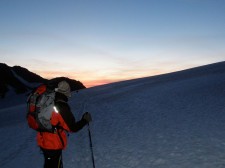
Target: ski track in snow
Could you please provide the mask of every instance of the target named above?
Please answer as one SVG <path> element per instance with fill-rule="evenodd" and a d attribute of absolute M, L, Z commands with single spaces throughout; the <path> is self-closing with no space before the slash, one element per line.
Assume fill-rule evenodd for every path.
<path fill-rule="evenodd" d="M 150 78 L 134 80 L 106 85 L 83 90 L 77 93 L 73 93 L 73 97 L 69 102 L 77 120 L 81 119 L 83 112 L 88 111 L 92 113 L 93 121 L 90 125 L 91 129 L 96 168 L 225 168 L 225 72 L 218 72 L 214 71 L 208 75 L 189 75 L 187 79 L 184 77 L 180 78 L 173 75 L 162 76 Z M 25 118 L 26 112 L 26 106 L 23 105 L 0 109 L 0 118 L 2 122 L 0 124 L 1 145 L 0 164 L 2 168 L 7 168 L 22 167 L 27 168 L 31 166 L 35 168 L 42 167 L 43 163 L 43 157 L 36 144 L 35 132 L 27 127 Z M 68 148 L 63 152 L 64 168 L 70 168 L 76 167 L 83 168 L 92 168 L 92 164 L 87 127 L 75 134 L 71 134 L 68 138 Z"/>

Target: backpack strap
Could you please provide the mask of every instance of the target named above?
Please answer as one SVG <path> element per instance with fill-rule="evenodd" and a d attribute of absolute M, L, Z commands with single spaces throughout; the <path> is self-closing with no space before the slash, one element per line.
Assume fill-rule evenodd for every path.
<path fill-rule="evenodd" d="M 62 137 L 59 131 L 64 131 L 64 129 L 60 126 L 59 125 L 58 123 L 56 126 L 52 126 L 52 132 L 50 132 L 58 135 L 63 147 L 63 149 L 65 145 Z"/>

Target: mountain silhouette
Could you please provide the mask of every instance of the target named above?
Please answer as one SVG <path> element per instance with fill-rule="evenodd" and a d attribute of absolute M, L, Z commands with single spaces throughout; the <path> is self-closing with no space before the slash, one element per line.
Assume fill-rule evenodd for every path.
<path fill-rule="evenodd" d="M 71 88 L 72 91 L 86 88 L 80 81 L 76 81 L 76 80 L 65 77 L 60 77 L 54 78 L 49 80 L 42 77 L 37 74 L 34 73 L 23 67 L 19 66 L 15 66 L 11 67 L 4 63 L 0 63 L 0 98 L 4 98 L 9 91 L 15 92 L 16 94 L 20 94 L 25 93 L 33 89 L 39 85 L 43 83 L 44 83 L 48 84 L 54 88 L 57 87 L 58 82 L 65 80 L 70 84 Z"/>

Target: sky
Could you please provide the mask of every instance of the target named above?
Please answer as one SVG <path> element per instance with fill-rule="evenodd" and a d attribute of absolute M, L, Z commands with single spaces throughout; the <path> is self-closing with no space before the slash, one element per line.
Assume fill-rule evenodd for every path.
<path fill-rule="evenodd" d="M 5 63 L 10 66 L 18 65 L 49 79 L 60 76 L 64 76 L 78 80 L 88 87 L 119 81 L 156 75 L 166 73 L 172 72 L 217 62 L 225 61 L 225 0 L 63 0 L 0 0 L 0 62 Z"/>

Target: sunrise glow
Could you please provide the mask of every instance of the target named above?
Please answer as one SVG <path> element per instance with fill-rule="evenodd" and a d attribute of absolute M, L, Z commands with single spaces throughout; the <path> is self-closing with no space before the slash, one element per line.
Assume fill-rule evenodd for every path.
<path fill-rule="evenodd" d="M 118 81 L 126 80 L 156 75 L 208 64 L 223 61 L 225 60 L 225 9 L 224 11 L 225 1 L 217 0 L 219 1 L 211 0 L 204 1 L 196 0 L 145 0 L 81 1 L 68 0 L 68 1 L 32 1 L 27 0 L 21 1 L 8 1 L 4 0 L 0 2 L 1 25 L 0 28 L 0 48 L 1 62 L 11 66 L 18 65 L 26 68 L 45 78 L 52 78 L 62 76 L 68 77 L 82 82 L 86 87 L 90 87 Z"/>

